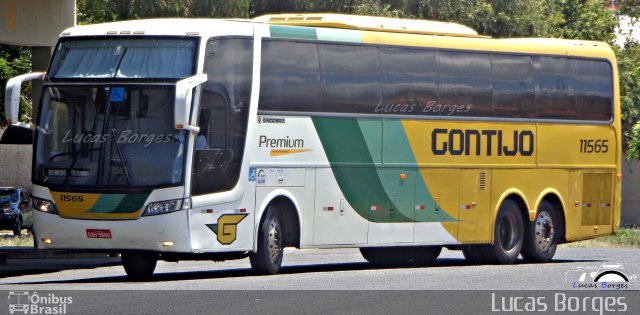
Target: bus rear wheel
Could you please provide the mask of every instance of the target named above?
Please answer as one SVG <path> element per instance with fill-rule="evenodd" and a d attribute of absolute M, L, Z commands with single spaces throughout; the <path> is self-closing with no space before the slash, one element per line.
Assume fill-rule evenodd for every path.
<path fill-rule="evenodd" d="M 487 259 L 485 259 L 484 254 L 488 249 L 486 248 L 491 245 L 466 245 L 462 250 L 464 256 L 467 262 L 471 264 L 480 264 L 484 263 Z"/>
<path fill-rule="evenodd" d="M 494 227 L 494 241 L 492 245 L 478 247 L 479 251 L 480 259 L 488 263 L 511 264 L 515 262 L 519 255 L 523 245 L 524 229 L 524 225 L 522 216 L 519 205 L 513 200 L 507 199 L 501 205 L 497 215 Z"/>
<path fill-rule="evenodd" d="M 524 242 L 521 254 L 526 261 L 531 262 L 547 262 L 551 260 L 555 253 L 561 235 L 560 230 L 560 221 L 558 218 L 558 213 L 552 204 L 547 201 L 542 201 L 538 208 L 535 221 L 531 222 L 526 226 Z"/>
<path fill-rule="evenodd" d="M 123 266 L 129 278 L 138 281 L 147 280 L 151 278 L 156 266 L 158 258 L 157 254 L 149 252 L 124 252 L 121 256 Z"/>
<path fill-rule="evenodd" d="M 267 210 L 264 220 L 260 226 L 256 251 L 250 254 L 250 262 L 253 270 L 259 274 L 270 275 L 278 273 L 281 267 L 283 257 L 284 241 L 283 243 L 284 229 L 274 207 L 270 206 Z"/>

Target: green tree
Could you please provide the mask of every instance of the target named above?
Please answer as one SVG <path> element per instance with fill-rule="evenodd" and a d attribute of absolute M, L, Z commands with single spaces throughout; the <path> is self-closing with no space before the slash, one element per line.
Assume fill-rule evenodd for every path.
<path fill-rule="evenodd" d="M 640 160 L 640 43 L 629 38 L 624 48 L 618 53 L 618 64 L 620 75 L 621 101 L 623 125 L 623 135 L 626 145 L 628 159 Z M 631 17 L 633 23 L 639 23 L 640 13 L 640 1 L 636 0 L 619 0 L 620 14 Z"/>
<path fill-rule="evenodd" d="M 553 35 L 563 38 L 605 41 L 611 44 L 615 38 L 615 30 L 618 25 L 614 12 L 608 9 L 606 1 L 598 0 L 553 0 L 552 3 L 560 13 L 561 20 L 558 26 L 558 33 Z"/>
<path fill-rule="evenodd" d="M 638 0 L 617 0 L 617 2 L 619 6 L 620 14 L 629 16 L 633 18 L 638 19 L 640 16 L 640 1 Z"/>
<path fill-rule="evenodd" d="M 624 49 L 618 53 L 618 62 L 620 86 L 620 93 L 622 114 L 623 132 L 623 141 L 629 159 L 633 159 L 640 160 L 640 45 L 636 42 L 628 42 Z"/>
<path fill-rule="evenodd" d="M 199 0 L 192 0 L 190 5 L 188 7 L 188 15 L 195 17 L 210 17 L 233 18 L 246 18 L 249 16 L 250 8 L 250 0 L 235 1 Z"/>
<path fill-rule="evenodd" d="M 4 125 L 6 121 L 4 102 L 6 84 L 9 79 L 15 76 L 26 73 L 31 72 L 31 53 L 30 49 L 23 47 L 7 45 L 0 45 L 0 117 L 0 123 Z M 23 86 L 20 104 L 19 119 L 22 122 L 31 122 L 31 110 L 30 83 Z"/>

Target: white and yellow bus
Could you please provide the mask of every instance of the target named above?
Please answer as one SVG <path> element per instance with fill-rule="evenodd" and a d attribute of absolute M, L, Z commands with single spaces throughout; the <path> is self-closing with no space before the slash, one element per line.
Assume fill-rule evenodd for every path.
<path fill-rule="evenodd" d="M 620 218 L 621 131 L 616 62 L 611 48 L 600 42 L 548 39 L 491 39 L 463 26 L 449 23 L 316 14 L 265 16 L 254 20 L 162 19 L 130 21 L 74 27 L 62 33 L 45 77 L 34 145 L 33 180 L 35 231 L 39 248 L 82 249 L 121 253 L 126 274 L 137 279 L 152 276 L 157 260 L 209 259 L 220 260 L 249 257 L 254 270 L 271 275 L 280 270 L 284 247 L 309 248 L 359 247 L 365 258 L 374 263 L 428 263 L 436 259 L 443 247 L 462 250 L 467 259 L 475 263 L 512 263 L 521 255 L 526 261 L 549 262 L 558 244 L 616 233 Z M 22 81 L 40 76 L 33 74 L 10 81 L 7 112 L 17 114 L 17 103 L 10 100 Z"/>

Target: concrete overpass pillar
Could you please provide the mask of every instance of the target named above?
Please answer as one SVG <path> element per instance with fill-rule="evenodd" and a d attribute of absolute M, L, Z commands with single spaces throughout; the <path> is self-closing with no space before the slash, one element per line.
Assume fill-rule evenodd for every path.
<path fill-rule="evenodd" d="M 32 59 L 32 71 L 35 72 L 46 71 L 48 67 L 51 56 L 53 51 L 53 47 L 31 47 Z M 37 114 L 39 111 L 40 99 L 43 83 L 41 80 L 33 80 L 32 83 L 32 99 L 33 103 L 32 112 L 33 121 L 37 120 Z"/>

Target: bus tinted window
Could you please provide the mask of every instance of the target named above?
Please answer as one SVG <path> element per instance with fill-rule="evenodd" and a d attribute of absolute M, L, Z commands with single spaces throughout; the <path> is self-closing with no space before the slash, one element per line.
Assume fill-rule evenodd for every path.
<path fill-rule="evenodd" d="M 536 119 L 593 120 L 608 121 L 612 116 L 613 85 L 611 68 L 607 61 L 575 59 L 553 56 L 534 56 L 476 52 L 449 51 L 425 48 L 413 48 L 367 45 L 322 44 L 276 40 L 264 40 L 263 51 L 260 110 L 274 111 L 404 115 Z"/>
<path fill-rule="evenodd" d="M 275 111 L 294 111 L 317 112 L 321 110 L 319 66 L 317 48 L 316 44 L 310 43 L 279 41 L 264 41 L 262 49 L 262 67 L 261 92 L 259 106 L 263 109 Z"/>
<path fill-rule="evenodd" d="M 380 88 L 381 79 L 378 69 L 378 63 L 377 48 L 368 46 L 332 45 L 328 44 L 319 44 L 318 48 L 320 63 L 320 69 L 323 80 L 323 111 L 337 113 L 363 113 L 374 114 L 376 106 L 381 103 Z"/>
<path fill-rule="evenodd" d="M 488 54 L 481 53 L 438 51 L 438 66 L 440 103 L 443 107 L 439 115 L 464 116 L 493 117 L 493 112 L 490 61 Z M 452 112 L 448 111 L 447 108 L 457 108 Z"/>
<path fill-rule="evenodd" d="M 375 112 L 389 114 L 432 114 L 426 111 L 439 102 L 437 88 L 438 78 L 436 60 L 436 54 L 434 50 L 395 48 L 387 48 L 383 47 L 379 49 L 380 67 L 384 77 L 383 86 L 383 105 L 377 108 Z"/>
<path fill-rule="evenodd" d="M 576 73 L 576 87 L 578 120 L 598 120 L 607 121 L 611 119 L 612 113 L 613 88 L 611 79 L 612 77 L 612 70 L 610 65 L 606 61 L 584 60 L 574 60 Z"/>
<path fill-rule="evenodd" d="M 494 107 L 495 117 L 518 118 L 535 118 L 536 113 L 534 89 L 534 80 L 531 67 L 531 58 L 526 56 L 500 55 L 494 54 L 491 58 L 492 65 L 491 70 L 491 74 L 493 85 Z"/>
<path fill-rule="evenodd" d="M 577 115 L 576 110 L 575 86 L 572 62 L 566 58 L 541 56 L 533 58 L 533 64 L 536 81 L 536 94 L 537 114 L 538 118 L 569 119 L 575 119 Z"/>

